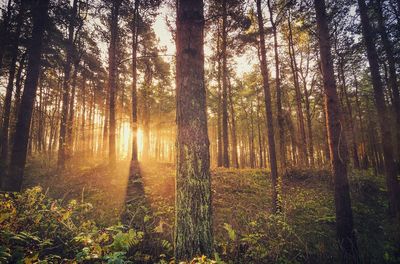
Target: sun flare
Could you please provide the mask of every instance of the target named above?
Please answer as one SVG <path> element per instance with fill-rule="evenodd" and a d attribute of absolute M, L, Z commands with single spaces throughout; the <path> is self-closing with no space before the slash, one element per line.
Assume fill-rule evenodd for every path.
<path fill-rule="evenodd" d="M 129 155 L 130 155 L 131 151 L 133 136 L 133 132 L 131 126 L 129 122 L 123 122 L 121 125 L 119 137 L 119 142 L 118 146 L 119 148 L 119 152 L 125 159 Z M 141 127 L 139 127 L 137 131 L 137 135 L 138 153 L 140 157 L 143 150 L 143 131 Z"/>

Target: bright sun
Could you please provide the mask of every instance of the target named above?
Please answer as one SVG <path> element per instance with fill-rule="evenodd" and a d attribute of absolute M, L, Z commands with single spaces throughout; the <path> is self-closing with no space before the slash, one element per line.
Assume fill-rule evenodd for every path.
<path fill-rule="evenodd" d="M 124 157 L 128 156 L 130 152 L 132 141 L 132 131 L 131 126 L 129 122 L 123 122 L 121 126 L 119 138 L 119 150 L 120 154 Z M 140 157 L 143 150 L 143 131 L 139 126 L 137 133 L 138 149 L 138 153 Z"/>

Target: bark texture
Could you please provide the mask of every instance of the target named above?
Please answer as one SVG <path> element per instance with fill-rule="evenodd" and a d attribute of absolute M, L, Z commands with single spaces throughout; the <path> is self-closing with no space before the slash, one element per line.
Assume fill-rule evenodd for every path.
<path fill-rule="evenodd" d="M 266 118 L 268 137 L 269 160 L 271 172 L 272 184 L 272 209 L 274 213 L 280 210 L 280 207 L 278 199 L 278 177 L 276 155 L 273 121 L 272 116 L 271 91 L 270 91 L 268 71 L 267 65 L 266 54 L 265 35 L 263 19 L 262 11 L 261 6 L 261 0 L 256 0 L 257 8 L 257 13 L 259 32 L 259 41 L 261 56 L 260 66 L 263 79 L 263 85 L 264 95 L 266 114 Z"/>
<path fill-rule="evenodd" d="M 3 115 L 2 129 L 0 134 L 1 140 L 0 138 L 1 149 L 0 156 L 0 160 L 7 163 L 9 146 L 10 121 L 11 113 L 12 94 L 14 89 L 14 79 L 16 72 L 16 68 L 19 52 L 19 45 L 22 26 L 25 10 L 25 3 L 21 2 L 17 18 L 16 32 L 14 34 L 12 41 L 11 62 L 10 60 L 9 70 L 8 83 L 6 89 L 6 94 L 4 102 Z"/>
<path fill-rule="evenodd" d="M 24 85 L 24 89 L 20 106 L 20 110 L 18 116 L 14 141 L 11 157 L 10 165 L 8 174 L 4 180 L 3 185 L 3 189 L 7 191 L 20 191 L 22 186 L 23 176 L 26 160 L 31 120 L 41 65 L 41 57 L 44 31 L 47 26 L 49 0 L 37 0 L 32 4 L 33 22 L 32 36 L 28 56 L 27 74 Z"/>
<path fill-rule="evenodd" d="M 207 131 L 206 98 L 204 79 L 204 26 L 203 1 L 195 0 L 178 0 L 177 5 L 177 22 L 176 43 L 177 53 L 176 62 L 177 134 L 177 161 L 175 235 L 174 239 L 175 251 L 175 261 L 190 260 L 195 256 L 205 255 L 211 256 L 213 249 L 211 194 L 209 143 Z"/>
<path fill-rule="evenodd" d="M 375 105 L 378 113 L 379 125 L 381 131 L 382 141 L 382 145 L 384 160 L 384 166 L 389 199 L 389 210 L 391 215 L 396 216 L 400 216 L 400 192 L 399 183 L 397 177 L 397 170 L 393 155 L 392 142 L 392 138 L 390 126 L 390 121 L 385 101 L 382 81 L 380 76 L 379 61 L 375 44 L 375 34 L 369 22 L 368 11 L 364 0 L 358 0 L 358 4 L 360 13 L 363 37 L 366 48 L 374 93 Z"/>
<path fill-rule="evenodd" d="M 334 179 L 335 211 L 336 209 L 336 228 L 337 238 L 342 255 L 342 263 L 358 263 L 359 261 L 356 238 L 353 229 L 353 220 L 347 173 L 347 149 L 344 131 L 341 121 L 341 113 L 339 100 L 335 80 L 331 50 L 331 45 L 329 39 L 329 33 L 325 3 L 325 0 L 314 0 L 317 20 L 317 28 L 318 32 L 321 63 L 324 87 L 326 120 L 330 152 L 332 172 Z"/>
<path fill-rule="evenodd" d="M 109 55 L 109 74 L 108 78 L 109 98 L 109 162 L 111 166 L 115 166 L 116 160 L 116 120 L 115 116 L 116 108 L 116 102 L 117 78 L 117 55 L 118 27 L 119 12 L 122 0 L 118 0 L 113 2 L 111 10 L 110 25 L 110 30 L 111 38 L 110 36 Z"/>

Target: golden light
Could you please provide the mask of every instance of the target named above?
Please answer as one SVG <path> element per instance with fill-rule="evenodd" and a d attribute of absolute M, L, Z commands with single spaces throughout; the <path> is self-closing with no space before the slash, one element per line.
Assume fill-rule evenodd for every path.
<path fill-rule="evenodd" d="M 122 159 L 127 158 L 129 154 L 130 155 L 131 151 L 132 141 L 133 137 L 132 134 L 132 130 L 131 126 L 129 122 L 123 122 L 121 125 L 120 129 L 118 146 L 119 152 L 121 156 L 120 156 Z M 139 156 L 140 157 L 143 150 L 143 131 L 139 126 L 137 133 L 138 152 Z"/>
<path fill-rule="evenodd" d="M 142 151 L 143 153 L 143 131 L 139 126 L 137 133 L 138 150 L 138 152 L 140 158 Z"/>

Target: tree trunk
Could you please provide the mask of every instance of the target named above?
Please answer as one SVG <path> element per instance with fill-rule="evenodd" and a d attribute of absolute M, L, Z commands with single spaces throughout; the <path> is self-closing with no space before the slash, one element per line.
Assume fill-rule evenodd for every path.
<path fill-rule="evenodd" d="M 176 47 L 177 49 L 176 64 L 177 132 L 177 164 L 176 189 L 175 235 L 174 239 L 175 251 L 175 262 L 191 260 L 193 257 L 202 255 L 211 256 L 213 249 L 211 194 L 209 143 L 207 131 L 206 98 L 206 93 L 204 83 L 204 28 L 203 1 L 195 0 L 178 0 L 177 13 Z"/>
<path fill-rule="evenodd" d="M 70 96 L 70 79 L 74 49 L 74 37 L 75 21 L 78 8 L 78 0 L 74 0 L 71 14 L 69 18 L 68 33 L 68 39 L 66 43 L 66 61 L 64 67 L 64 79 L 62 88 L 63 92 L 62 106 L 60 128 L 59 140 L 58 161 L 57 165 L 59 169 L 64 169 L 66 161 L 66 159 L 69 159 L 69 147 L 67 143 L 67 131 L 68 115 Z"/>
<path fill-rule="evenodd" d="M 67 123 L 67 133 L 66 137 L 67 141 L 66 144 L 69 146 L 70 152 L 69 154 L 72 154 L 74 141 L 73 140 L 74 136 L 73 136 L 75 112 L 75 101 L 76 87 L 78 70 L 79 64 L 79 60 L 77 60 L 74 64 L 74 71 L 72 79 L 72 85 L 71 83 L 72 88 L 71 93 L 71 98 L 68 111 L 69 115 Z"/>
<path fill-rule="evenodd" d="M 86 77 L 83 77 L 82 84 L 82 111 L 81 130 L 81 154 L 84 158 L 87 149 L 86 148 L 86 131 L 85 133 L 86 127 Z"/>
<path fill-rule="evenodd" d="M 223 150 L 222 131 L 222 114 L 221 116 L 222 110 L 222 86 L 221 81 L 222 77 L 221 72 L 221 67 L 222 69 L 221 63 L 220 54 L 218 54 L 218 63 L 217 61 L 218 66 L 217 73 L 218 89 L 217 94 L 218 98 L 217 113 L 217 165 L 218 167 L 222 167 L 223 163 Z M 217 47 L 218 53 L 220 49 L 220 43 L 219 32 L 218 30 Z"/>
<path fill-rule="evenodd" d="M 13 1 L 9 0 L 8 0 L 7 9 L 7 10 L 4 14 L 1 25 L 0 26 L 0 37 L 1 35 L 0 42 L 0 77 L 2 74 L 2 65 L 4 54 L 7 44 L 9 32 L 9 26 L 11 16 L 12 6 L 11 6 Z"/>
<path fill-rule="evenodd" d="M 19 52 L 19 46 L 21 30 L 25 12 L 24 8 L 25 8 L 23 1 L 21 4 L 18 15 L 17 20 L 16 31 L 13 39 L 11 52 L 12 56 L 10 64 L 9 69 L 8 83 L 6 89 L 6 93 L 4 105 L 3 115 L 2 130 L 0 134 L 1 138 L 0 143 L 1 145 L 0 160 L 7 163 L 9 145 L 10 123 L 11 110 L 12 96 L 14 85 L 14 79 L 16 71 L 16 66 L 18 58 Z"/>
<path fill-rule="evenodd" d="M 264 25 L 261 6 L 261 0 L 256 0 L 257 8 L 257 13 L 259 32 L 259 41 L 261 56 L 260 66 L 263 79 L 263 84 L 264 94 L 266 113 L 266 118 L 268 137 L 269 161 L 271 169 L 272 187 L 272 211 L 276 212 L 280 211 L 280 206 L 278 198 L 279 193 L 278 186 L 278 177 L 276 155 L 274 133 L 273 121 L 272 117 L 271 94 L 270 90 L 267 63 L 266 53 L 265 38 Z"/>
<path fill-rule="evenodd" d="M 30 126 L 32 114 L 36 93 L 39 75 L 41 66 L 40 67 L 44 31 L 47 26 L 47 15 L 49 3 L 49 0 L 38 0 L 33 7 L 33 24 L 32 35 L 29 52 L 29 59 L 26 78 L 16 127 L 16 131 L 11 158 L 9 172 L 3 183 L 3 189 L 7 191 L 20 191 L 22 186 L 23 176 L 27 153 L 27 149 L 30 131 Z"/>
<path fill-rule="evenodd" d="M 342 263 L 358 263 L 359 261 L 356 237 L 353 230 L 353 220 L 347 173 L 347 149 L 345 137 L 341 123 L 341 114 L 338 96 L 336 87 L 331 50 L 331 45 L 329 39 L 329 33 L 325 3 L 325 0 L 314 0 L 317 20 L 317 26 L 321 63 L 324 87 L 325 101 L 326 121 L 328 132 L 332 172 L 334 179 L 334 185 L 336 216 L 336 227 L 337 237 L 342 256 Z"/>
<path fill-rule="evenodd" d="M 135 0 L 134 5 L 134 15 L 132 23 L 132 161 L 138 161 L 138 145 L 137 141 L 138 125 L 138 107 L 137 84 L 137 58 L 138 36 L 138 32 L 139 10 L 139 0 Z"/>
<path fill-rule="evenodd" d="M 255 169 L 256 165 L 255 149 L 254 144 L 254 122 L 253 107 L 251 102 L 250 109 L 250 133 L 248 133 L 249 135 L 249 155 L 250 167 Z"/>
<path fill-rule="evenodd" d="M 377 110 L 382 139 L 382 147 L 383 151 L 385 172 L 389 198 L 389 210 L 391 215 L 400 217 L 400 192 L 399 183 L 397 177 L 397 169 L 394 160 L 391 139 L 392 139 L 390 127 L 390 119 L 389 119 L 384 96 L 383 86 L 379 70 L 379 61 L 375 45 L 375 38 L 374 33 L 369 22 L 368 11 L 364 0 L 358 0 L 358 4 L 361 18 L 362 31 L 367 52 L 367 56 L 369 63 L 374 93 L 375 103 Z"/>
<path fill-rule="evenodd" d="M 298 125 L 299 130 L 300 134 L 299 146 L 300 150 L 300 160 L 304 165 L 308 166 L 307 149 L 306 133 L 305 132 L 304 118 L 302 104 L 302 96 L 299 81 L 297 64 L 296 60 L 293 40 L 292 27 L 291 17 L 289 12 L 288 20 L 289 34 L 289 44 L 288 46 L 292 72 L 293 74 L 293 78 L 295 90 L 296 104 L 296 110 Z"/>
<path fill-rule="evenodd" d="M 107 153 L 108 148 L 109 132 L 109 115 L 110 117 L 109 110 L 109 102 L 110 94 L 108 89 L 106 92 L 106 95 L 104 109 L 104 113 L 103 132 L 103 146 L 102 148 L 104 152 L 103 154 Z M 90 122 L 90 115 L 89 113 L 89 119 L 88 119 Z M 90 127 L 90 124 L 89 125 Z"/>
<path fill-rule="evenodd" d="M 151 101 L 150 94 L 150 89 L 152 88 L 153 76 L 152 68 L 149 61 L 145 63 L 144 76 L 144 86 L 142 90 L 142 94 L 143 104 L 142 112 L 143 136 L 143 145 L 142 160 L 149 160 L 151 152 L 150 149 L 151 148 L 150 143 L 150 110 L 151 106 L 150 99 Z M 147 51 L 145 48 L 144 54 L 147 55 Z"/>
<path fill-rule="evenodd" d="M 118 0 L 113 2 L 112 6 L 110 22 L 110 29 L 111 37 L 110 35 L 109 58 L 109 78 L 108 82 L 109 88 L 109 162 L 111 167 L 114 167 L 116 162 L 116 130 L 115 107 L 117 83 L 117 64 L 116 57 L 118 37 L 118 27 L 119 11 L 121 4 L 122 0 Z"/>
<path fill-rule="evenodd" d="M 14 98 L 13 117 L 11 132 L 11 133 L 9 141 L 11 144 L 14 140 L 15 131 L 16 127 L 16 123 L 18 115 L 20 105 L 21 97 L 21 93 L 23 81 L 22 73 L 25 66 L 26 56 L 26 51 L 21 57 L 19 63 L 19 65 L 15 80 L 15 85 L 16 89 Z"/>
<path fill-rule="evenodd" d="M 222 5 L 222 19 L 223 17 L 222 26 L 222 128 L 223 150 L 223 166 L 227 168 L 230 166 L 229 157 L 229 150 L 228 152 L 229 147 L 228 124 L 228 105 L 227 100 L 228 79 L 227 56 L 227 0 L 223 0 Z"/>
<path fill-rule="evenodd" d="M 237 145 L 237 140 L 236 125 L 235 114 L 232 91 L 232 86 L 229 80 L 229 86 L 228 86 L 230 110 L 231 114 L 231 123 L 232 147 L 232 157 L 234 164 L 235 168 L 239 168 L 238 154 Z"/>
<path fill-rule="evenodd" d="M 393 50 L 393 45 L 389 38 L 385 24 L 385 20 L 383 14 L 382 6 L 383 2 L 382 0 L 376 0 L 376 7 L 379 33 L 381 37 L 384 50 L 385 50 L 387 61 L 389 68 L 389 81 L 388 83 L 391 89 L 393 96 L 393 102 L 395 110 L 396 118 L 396 124 L 397 152 L 397 161 L 400 162 L 400 99 L 398 82 L 396 72 L 396 65 L 395 56 Z"/>
<path fill-rule="evenodd" d="M 273 17 L 273 10 L 271 5 L 270 0 L 267 1 L 270 17 L 270 22 L 272 26 L 273 35 L 274 43 L 274 48 L 275 70 L 275 79 L 276 85 L 275 83 L 276 94 L 277 116 L 279 146 L 279 150 L 280 164 L 282 169 L 285 169 L 286 165 L 285 139 L 284 122 L 282 107 L 282 98 L 280 72 L 280 63 L 278 47 L 277 24 Z"/>
<path fill-rule="evenodd" d="M 361 136 L 361 149 L 360 153 L 361 159 L 361 168 L 363 169 L 367 169 L 368 165 L 368 158 L 366 154 L 366 150 L 365 147 L 366 143 L 365 136 L 365 128 L 364 130 L 362 115 L 361 106 L 358 94 L 359 90 L 357 77 L 353 68 L 353 72 L 355 91 L 355 99 L 357 115 L 359 122 L 359 129 Z"/>
<path fill-rule="evenodd" d="M 354 168 L 359 169 L 360 167 L 359 158 L 357 148 L 356 136 L 353 117 L 352 108 L 349 96 L 348 95 L 346 79 L 344 68 L 345 67 L 344 62 L 344 58 L 339 54 L 338 53 L 339 61 L 339 67 L 338 65 L 340 79 L 342 83 L 341 85 L 342 97 L 344 99 L 347 111 L 344 111 L 344 115 L 345 117 L 344 119 L 348 128 L 348 133 L 349 145 L 351 145 L 351 153 L 353 161 L 353 164 Z"/>
<path fill-rule="evenodd" d="M 313 136 L 312 123 L 312 119 L 310 103 L 309 92 L 307 89 L 306 81 L 304 78 L 304 85 L 303 85 L 305 101 L 306 115 L 306 119 L 308 134 L 309 159 L 309 163 L 311 168 L 314 167 L 314 145 Z"/>

